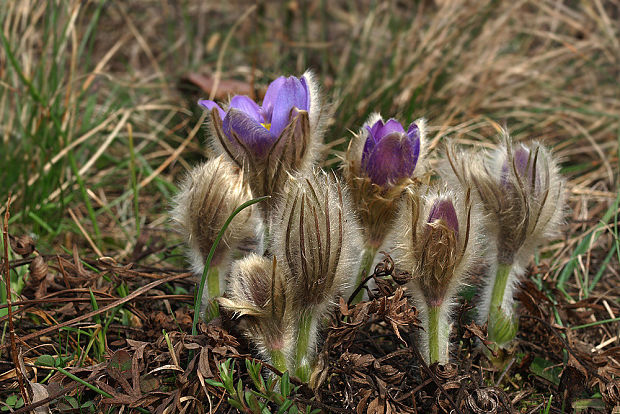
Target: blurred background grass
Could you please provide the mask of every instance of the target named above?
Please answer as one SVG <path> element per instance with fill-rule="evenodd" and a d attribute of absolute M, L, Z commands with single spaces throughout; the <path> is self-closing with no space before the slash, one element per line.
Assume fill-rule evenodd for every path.
<path fill-rule="evenodd" d="M 182 1 L 89 1 L 13 0 L 0 7 L 1 38 L 0 63 L 0 198 L 2 215 L 12 194 L 10 233 L 28 233 L 36 237 L 39 251 L 68 251 L 75 244 L 93 254 L 111 256 L 120 261 L 141 259 L 148 251 L 153 262 L 177 256 L 177 239 L 170 233 L 167 218 L 168 203 L 184 170 L 208 154 L 197 97 L 223 98 L 240 90 L 259 98 L 270 81 L 282 74 L 300 75 L 308 67 L 316 72 L 334 112 L 327 134 L 331 157 L 326 164 L 333 167 L 351 132 L 357 130 L 372 111 L 407 122 L 424 115 L 430 121 L 432 148 L 440 147 L 443 138 L 450 137 L 466 144 L 493 146 L 498 127 L 506 125 L 517 140 L 541 139 L 563 157 L 562 169 L 570 181 L 570 218 L 566 239 L 542 250 L 553 258 L 550 274 L 573 300 L 588 294 L 599 280 L 617 286 L 619 249 L 617 239 L 617 188 L 620 129 L 620 5 L 613 1 L 516 0 L 512 1 L 356 1 L 336 0 L 272 2 L 186 0 Z M 564 287 L 565 283 L 576 289 L 570 294 Z"/>

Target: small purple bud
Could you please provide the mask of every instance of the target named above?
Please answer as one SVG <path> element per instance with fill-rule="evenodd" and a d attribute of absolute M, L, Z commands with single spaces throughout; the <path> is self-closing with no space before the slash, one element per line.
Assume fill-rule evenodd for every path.
<path fill-rule="evenodd" d="M 380 186 L 385 186 L 411 176 L 416 166 L 420 151 L 420 134 L 419 129 L 415 123 L 411 123 L 406 134 L 400 122 L 390 118 L 386 123 L 379 119 L 373 126 L 367 126 L 368 134 L 362 153 L 361 167 L 372 182 Z"/>
<path fill-rule="evenodd" d="M 514 151 L 512 155 L 512 163 L 514 164 L 514 168 L 520 180 L 535 193 L 541 185 L 540 178 L 535 169 L 536 165 L 534 159 L 536 157 L 531 155 L 531 151 L 525 145 L 519 145 Z M 511 182 L 510 177 L 513 168 L 510 164 L 510 160 L 504 160 L 501 171 L 500 185 L 505 188 L 513 186 Z"/>
<path fill-rule="evenodd" d="M 443 220 L 449 228 L 453 230 L 456 236 L 458 236 L 459 227 L 457 215 L 453 204 L 451 200 L 447 199 L 437 199 L 431 208 L 427 222 L 432 224 L 438 220 Z"/>

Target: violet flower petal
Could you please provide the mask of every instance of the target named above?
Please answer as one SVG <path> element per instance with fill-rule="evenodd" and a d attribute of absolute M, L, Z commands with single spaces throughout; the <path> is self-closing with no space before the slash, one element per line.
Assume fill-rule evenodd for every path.
<path fill-rule="evenodd" d="M 289 77 L 284 82 L 280 89 L 275 102 L 271 118 L 271 126 L 270 131 L 275 137 L 279 136 L 284 129 L 290 122 L 291 109 L 296 108 L 302 110 L 307 110 L 306 104 L 307 102 L 306 89 L 300 81 L 300 80 L 294 77 Z"/>
<path fill-rule="evenodd" d="M 371 132 L 370 131 L 370 127 L 366 127 L 369 129 L 369 133 L 364 145 L 364 147 L 362 153 L 361 166 L 365 169 L 370 155 L 374 149 L 376 145 L 375 139 L 373 137 Z"/>
<path fill-rule="evenodd" d="M 521 180 L 523 181 L 532 182 L 533 166 L 529 166 L 529 172 L 528 169 L 528 161 L 530 161 L 530 152 L 528 148 L 522 145 L 513 151 L 513 160 L 515 169 Z M 502 166 L 500 180 L 500 186 L 506 187 L 510 185 L 510 180 L 509 178 L 512 172 L 512 166 L 510 166 L 508 160 L 505 160 Z"/>
<path fill-rule="evenodd" d="M 379 133 L 383 127 L 385 125 L 384 124 L 383 120 L 379 119 L 379 120 L 375 122 L 372 126 L 369 126 L 365 127 L 368 129 L 369 133 L 369 137 L 371 137 L 374 142 L 376 142 L 380 139 L 379 137 Z"/>
<path fill-rule="evenodd" d="M 262 158 L 266 156 L 269 149 L 277 138 L 273 135 L 258 122 L 245 113 L 238 109 L 232 107 L 229 111 L 223 122 L 223 130 L 227 136 L 234 145 L 239 145 L 233 136 L 233 131 L 242 143 L 248 148 L 252 156 L 258 158 Z"/>
<path fill-rule="evenodd" d="M 414 169 L 417 164 L 420 152 L 421 146 L 421 139 L 419 127 L 415 123 L 411 123 L 408 128 L 407 133 L 408 138 L 412 141 L 414 150 L 413 161 Z"/>
<path fill-rule="evenodd" d="M 254 101 L 248 97 L 243 95 L 237 95 L 232 98 L 230 102 L 230 108 L 234 108 L 240 110 L 248 115 L 259 123 L 263 123 L 264 121 L 259 111 L 260 109 L 258 105 Z"/>
<path fill-rule="evenodd" d="M 306 78 L 302 76 L 300 79 L 300 81 L 305 89 L 306 97 L 305 111 L 310 111 L 311 107 L 311 95 Z M 298 108 L 301 109 L 305 109 L 303 108 Z"/>
<path fill-rule="evenodd" d="M 410 177 L 414 170 L 415 166 L 414 159 L 414 145 L 405 134 L 394 132 L 384 137 L 378 142 L 368 158 L 365 168 L 366 173 L 370 178 L 372 182 L 381 186 L 397 181 L 403 178 Z"/>
<path fill-rule="evenodd" d="M 384 137 L 394 132 L 404 133 L 404 129 L 400 123 L 394 119 L 389 119 L 381 128 L 375 136 L 376 140 L 380 140 Z"/>
<path fill-rule="evenodd" d="M 442 220 L 446 223 L 448 227 L 452 229 L 458 237 L 459 225 L 457 215 L 453 204 L 451 200 L 447 199 L 437 199 L 431 208 L 428 219 L 427 223 L 432 223 L 438 220 Z"/>
<path fill-rule="evenodd" d="M 197 104 L 210 111 L 215 107 L 216 108 L 217 108 L 221 119 L 222 119 L 226 116 L 226 112 L 215 102 L 211 100 L 199 100 Z"/>
<path fill-rule="evenodd" d="M 528 170 L 528 162 L 530 158 L 530 151 L 525 147 L 522 144 L 519 148 L 514 151 L 514 161 L 516 170 L 520 176 L 525 177 L 529 172 L 531 176 L 531 174 Z"/>
<path fill-rule="evenodd" d="M 283 75 L 272 82 L 269 85 L 264 97 L 261 110 L 265 123 L 271 123 L 272 113 L 279 93 L 286 79 Z"/>

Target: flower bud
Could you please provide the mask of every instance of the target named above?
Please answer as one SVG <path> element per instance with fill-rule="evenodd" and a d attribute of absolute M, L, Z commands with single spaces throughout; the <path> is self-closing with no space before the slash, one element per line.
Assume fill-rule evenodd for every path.
<path fill-rule="evenodd" d="M 471 185 L 482 202 L 486 213 L 490 216 L 489 230 L 497 239 L 497 259 L 500 264 L 516 264 L 525 267 L 536 247 L 556 236 L 564 215 L 564 180 L 560 177 L 555 160 L 546 148 L 535 142 L 528 146 L 521 144 L 514 145 L 506 132 L 504 142 L 495 152 L 481 157 L 470 153 L 459 153 L 454 148 L 448 149 L 447 154 L 454 173 L 458 179 L 466 185 Z"/>
<path fill-rule="evenodd" d="M 243 318 L 242 330 L 257 347 L 265 358 L 279 365 L 278 369 L 285 371 L 287 365 L 281 366 L 293 355 L 295 326 L 290 317 L 290 310 L 287 306 L 287 298 L 284 278 L 275 257 L 271 259 L 251 254 L 244 258 L 233 262 L 230 274 L 230 281 L 226 297 L 218 298 L 219 305 Z M 283 357 L 282 361 L 276 355 Z"/>
<path fill-rule="evenodd" d="M 359 132 L 350 142 L 345 158 L 343 174 L 347 183 L 352 189 L 353 199 L 361 218 L 367 245 L 375 250 L 379 249 L 395 213 L 396 203 L 404 188 L 422 175 L 423 170 L 422 163 L 424 151 L 426 124 L 424 119 L 419 119 L 409 125 L 406 132 L 400 123 L 394 119 L 384 122 L 380 115 L 373 113 Z"/>
<path fill-rule="evenodd" d="M 494 153 L 481 156 L 458 152 L 453 148 L 448 148 L 447 156 L 451 169 L 445 176 L 452 175 L 462 183 L 471 185 L 480 200 L 489 219 L 487 230 L 496 242 L 487 247 L 489 255 L 489 277 L 482 293 L 478 310 L 480 323 L 488 323 L 488 338 L 502 348 L 514 338 L 517 328 L 517 319 L 513 317 L 513 293 L 536 247 L 556 236 L 564 214 L 564 180 L 560 177 L 556 163 L 550 153 L 538 143 L 515 145 L 505 131 L 503 142 Z"/>
<path fill-rule="evenodd" d="M 337 296 L 341 295 L 354 277 L 357 267 L 360 236 L 348 199 L 348 194 L 333 174 L 316 171 L 315 172 L 290 178 L 285 188 L 284 195 L 272 226 L 279 229 L 275 234 L 272 252 L 282 263 L 290 289 L 290 294 L 298 308 L 324 308 L 327 304 L 334 303 Z"/>
<path fill-rule="evenodd" d="M 188 254 L 194 273 L 202 275 L 206 259 L 219 232 L 230 215 L 237 207 L 252 198 L 249 187 L 244 183 L 242 172 L 221 156 L 193 168 L 181 183 L 179 193 L 174 197 L 171 217 L 184 237 L 189 249 Z M 257 209 L 253 206 L 241 211 L 231 222 L 218 246 L 212 259 L 211 266 L 220 268 L 221 286 L 229 263 L 241 251 L 260 250 L 261 224 Z"/>
<path fill-rule="evenodd" d="M 404 193 L 390 238 L 397 244 L 392 254 L 397 267 L 411 273 L 413 280 L 408 284 L 414 304 L 419 311 L 425 331 L 420 335 L 420 343 L 425 351 L 423 354 L 428 362 L 448 362 L 447 348 L 449 331 L 449 315 L 451 306 L 455 301 L 459 289 L 464 283 L 477 257 L 476 251 L 483 218 L 471 200 L 469 190 L 465 191 L 457 188 L 439 190 L 427 189 L 426 194 L 420 195 L 415 189 L 409 188 Z"/>
<path fill-rule="evenodd" d="M 310 379 L 316 347 L 319 323 L 326 318 L 326 313 L 336 302 L 337 296 L 341 295 L 356 276 L 359 264 L 359 249 L 361 237 L 348 201 L 348 195 L 334 175 L 319 171 L 290 178 L 286 184 L 280 204 L 272 224 L 273 243 L 272 252 L 281 262 L 287 281 L 287 295 L 297 319 L 295 357 L 295 374 L 305 382 Z"/>
<path fill-rule="evenodd" d="M 261 107 L 247 96 L 236 96 L 232 98 L 226 112 L 213 101 L 203 100 L 198 103 L 212 113 L 210 125 L 216 149 L 221 153 L 225 154 L 248 174 L 247 178 L 255 196 L 271 195 L 280 191 L 289 173 L 306 170 L 312 166 L 322 142 L 324 120 L 318 88 L 311 72 L 306 72 L 301 78 L 291 77 L 280 77 L 269 85 Z M 267 210 L 272 205 L 268 201 Z"/>

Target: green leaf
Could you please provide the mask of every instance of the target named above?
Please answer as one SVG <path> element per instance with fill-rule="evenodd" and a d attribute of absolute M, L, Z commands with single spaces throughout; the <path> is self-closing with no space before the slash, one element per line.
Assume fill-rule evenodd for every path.
<path fill-rule="evenodd" d="M 288 397 L 290 394 L 291 389 L 290 386 L 290 382 L 289 375 L 288 371 L 287 371 L 283 373 L 280 383 L 280 387 L 281 393 L 284 397 Z"/>
<path fill-rule="evenodd" d="M 216 387 L 225 388 L 224 384 L 221 382 L 216 381 L 211 379 L 205 379 L 205 382 L 208 384 Z"/>
<path fill-rule="evenodd" d="M 547 380 L 551 382 L 556 385 L 559 385 L 560 381 L 559 377 L 562 371 L 562 367 L 555 364 L 554 363 L 539 357 L 535 357 L 530 367 L 531 372 L 538 376 Z"/>
<path fill-rule="evenodd" d="M 55 367 L 55 358 L 50 355 L 42 355 L 37 358 L 37 359 L 35 363 L 37 365 L 51 367 Z"/>
<path fill-rule="evenodd" d="M 237 409 L 241 411 L 244 411 L 244 407 L 238 402 L 235 400 L 231 398 L 228 398 L 228 402 L 232 407 Z"/>

